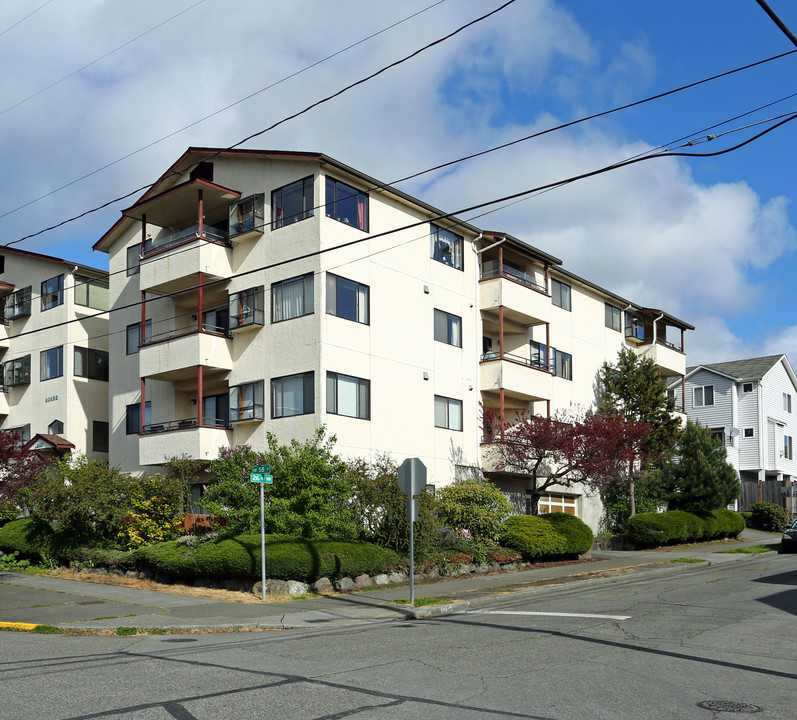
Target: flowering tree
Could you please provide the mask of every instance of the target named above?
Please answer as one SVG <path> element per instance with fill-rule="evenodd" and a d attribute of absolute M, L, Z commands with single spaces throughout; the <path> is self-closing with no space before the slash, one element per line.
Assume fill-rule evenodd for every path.
<path fill-rule="evenodd" d="M 31 487 L 38 476 L 47 465 L 46 461 L 37 453 L 25 448 L 16 431 L 0 432 L 0 511 L 6 506 L 15 517 L 18 509 L 27 505 Z"/>
<path fill-rule="evenodd" d="M 508 472 L 527 476 L 532 480 L 530 489 L 531 513 L 537 515 L 540 497 L 545 494 L 554 486 L 569 488 L 576 484 L 585 484 L 596 487 L 622 476 L 631 464 L 638 462 L 639 438 L 646 436 L 647 426 L 643 423 L 624 423 L 613 417 L 589 412 L 582 417 L 572 416 L 562 413 L 550 418 L 520 412 L 515 422 L 501 427 L 492 414 L 485 410 L 485 422 L 492 427 L 499 469 Z"/>

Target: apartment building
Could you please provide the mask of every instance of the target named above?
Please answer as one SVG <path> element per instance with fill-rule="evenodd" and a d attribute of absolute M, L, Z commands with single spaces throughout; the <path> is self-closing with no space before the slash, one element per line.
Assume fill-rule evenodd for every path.
<path fill-rule="evenodd" d="M 483 404 L 505 422 L 512 422 L 519 412 L 525 411 L 548 416 L 563 411 L 584 412 L 597 406 L 599 373 L 604 361 L 615 362 L 623 346 L 653 361 L 666 383 L 682 382 L 686 371 L 684 334 L 695 327 L 663 311 L 640 306 L 564 269 L 559 259 L 531 247 L 507 234 L 485 232 L 481 238 L 480 311 L 483 336 L 480 364 L 480 384 Z M 555 489 L 541 500 L 540 512 L 566 512 L 577 515 L 597 529 L 603 506 L 583 487 Z M 490 443 L 483 444 L 482 460 L 485 473 L 509 494 L 519 512 L 526 511 L 528 497 L 526 481 L 491 468 Z"/>
<path fill-rule="evenodd" d="M 791 406 L 797 395 L 797 377 L 786 355 L 773 355 L 762 357 L 688 367 L 684 387 L 676 385 L 671 388 L 677 402 L 683 405 L 689 419 L 709 428 L 714 436 L 726 447 L 728 460 L 736 469 L 743 483 L 739 509 L 749 510 L 752 504 L 761 500 L 783 504 L 781 488 L 789 489 L 797 478 L 797 461 L 793 449 L 793 441 L 797 433 L 797 408 Z"/>
<path fill-rule="evenodd" d="M 684 376 L 683 332 L 693 327 L 657 310 L 641 308 L 565 270 L 560 260 L 506 234 L 485 232 L 319 153 L 189 148 L 122 216 L 94 246 L 110 256 L 111 346 L 110 461 L 128 471 L 147 471 L 178 455 L 211 460 L 222 446 L 244 443 L 264 448 L 268 431 L 284 442 L 309 436 L 321 424 L 337 437 L 336 449 L 344 458 L 389 453 L 397 460 L 421 457 L 432 485 L 487 472 L 509 490 L 524 494 L 520 481 L 498 476 L 482 464 L 481 406 L 492 407 L 508 420 L 518 408 L 545 414 L 576 405 L 584 409 L 594 404 L 596 375 L 604 360 L 613 361 L 624 343 L 652 357 L 666 377 Z M 578 492 L 547 499 L 545 509 L 574 511 L 596 526 L 599 512 Z"/>
<path fill-rule="evenodd" d="M 16 430 L 23 441 L 43 453 L 82 452 L 104 460 L 109 457 L 108 344 L 108 316 L 100 311 L 108 310 L 108 277 L 105 271 L 45 255 L 4 247 L 0 252 L 0 363 L 2 367 L 2 391 L 0 395 L 0 431 Z"/>

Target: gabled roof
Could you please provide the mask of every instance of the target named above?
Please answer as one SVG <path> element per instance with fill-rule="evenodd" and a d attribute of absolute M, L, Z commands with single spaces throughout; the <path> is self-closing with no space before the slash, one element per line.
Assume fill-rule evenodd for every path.
<path fill-rule="evenodd" d="M 776 365 L 780 362 L 784 363 L 785 368 L 793 383 L 797 386 L 797 378 L 785 354 L 780 354 L 755 358 L 686 367 L 686 378 L 700 370 L 706 370 L 729 377 L 735 381 L 750 380 L 760 380 Z"/>
<path fill-rule="evenodd" d="M 31 449 L 39 452 L 54 451 L 61 454 L 74 449 L 75 445 L 59 435 L 51 434 L 36 434 L 25 446 L 26 449 Z"/>

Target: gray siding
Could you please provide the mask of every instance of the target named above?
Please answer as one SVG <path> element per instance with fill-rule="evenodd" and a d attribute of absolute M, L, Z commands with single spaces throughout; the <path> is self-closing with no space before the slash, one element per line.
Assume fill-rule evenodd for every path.
<path fill-rule="evenodd" d="M 743 392 L 744 383 L 739 383 L 737 387 L 738 409 L 738 427 L 741 432 L 737 439 L 738 455 L 738 470 L 756 470 L 763 467 L 761 463 L 759 416 L 759 382 L 753 382 L 753 392 Z M 744 438 L 744 428 L 754 428 L 754 434 L 753 438 Z"/>
<path fill-rule="evenodd" d="M 774 465 L 767 463 L 767 469 L 775 470 L 790 475 L 797 475 L 797 460 L 785 458 L 783 454 L 783 435 L 795 438 L 797 434 L 797 390 L 791 380 L 782 362 L 779 362 L 766 374 L 761 383 L 764 421 L 766 425 L 770 425 L 769 420 L 773 421 L 783 427 L 776 426 L 776 437 L 767 439 L 767 446 L 774 448 Z M 788 393 L 791 397 L 792 409 L 791 413 L 784 409 L 783 394 Z"/>
<path fill-rule="evenodd" d="M 706 370 L 700 370 L 688 378 L 686 382 L 686 400 L 684 408 L 689 419 L 710 428 L 729 427 L 733 425 L 733 414 L 732 409 L 733 403 L 734 385 L 731 379 Z M 694 388 L 699 386 L 713 386 L 714 392 L 714 405 L 694 406 Z"/>

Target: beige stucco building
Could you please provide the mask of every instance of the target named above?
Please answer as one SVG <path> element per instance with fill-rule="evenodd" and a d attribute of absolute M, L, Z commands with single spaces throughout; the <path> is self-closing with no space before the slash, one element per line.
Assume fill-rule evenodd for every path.
<path fill-rule="evenodd" d="M 641 308 L 565 270 L 560 260 L 507 235 L 483 231 L 321 154 L 191 148 L 94 245 L 110 258 L 110 418 L 110 462 L 130 471 L 148 471 L 176 454 L 211 460 L 221 446 L 246 443 L 264 448 L 268 431 L 283 442 L 308 436 L 321 424 L 337 437 L 336 449 L 343 457 L 389 453 L 397 460 L 418 456 L 427 466 L 429 482 L 438 486 L 483 471 L 480 418 L 482 404 L 504 415 L 525 408 L 544 414 L 575 405 L 584 410 L 594 403 L 597 372 L 604 360 L 613 361 L 624 343 L 652 356 L 667 377 L 684 375 L 683 331 L 692 327 L 660 311 Z M 547 499 L 547 508 L 576 512 L 596 527 L 599 511 L 578 491 Z M 505 476 L 500 483 L 520 495 L 524 488 Z"/>
<path fill-rule="evenodd" d="M 0 395 L 0 431 L 16 430 L 24 442 L 34 441 L 41 452 L 68 448 L 101 459 L 109 458 L 108 327 L 108 278 L 105 271 L 41 254 L 4 247 L 0 252 L 0 362 L 2 366 L 2 391 Z"/>

